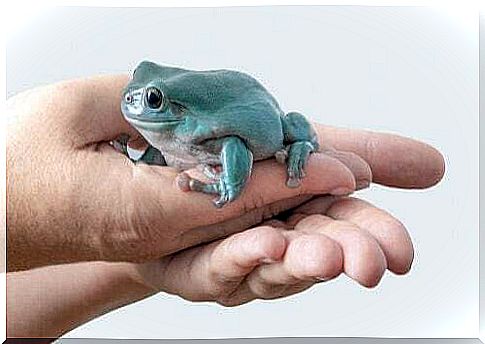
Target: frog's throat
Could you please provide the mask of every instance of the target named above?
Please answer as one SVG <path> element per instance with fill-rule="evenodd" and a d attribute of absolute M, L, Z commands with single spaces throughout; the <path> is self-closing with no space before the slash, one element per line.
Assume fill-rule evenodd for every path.
<path fill-rule="evenodd" d="M 157 121 L 144 121 L 131 118 L 127 118 L 128 122 L 130 122 L 134 127 L 139 128 L 151 131 L 157 131 L 165 129 L 167 129 L 170 127 L 175 126 L 184 121 L 182 120 L 184 119 L 168 119 Z"/>

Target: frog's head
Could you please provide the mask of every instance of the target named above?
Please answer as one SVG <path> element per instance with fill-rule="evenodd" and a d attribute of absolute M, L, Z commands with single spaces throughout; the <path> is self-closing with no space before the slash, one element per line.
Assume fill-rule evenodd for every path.
<path fill-rule="evenodd" d="M 137 128 L 152 131 L 158 131 L 172 128 L 184 120 L 180 111 L 176 104 L 172 104 L 167 94 L 166 87 L 156 71 L 151 68 L 151 64 L 143 63 L 138 66 L 133 75 L 133 78 L 123 91 L 121 105 L 122 112 L 127 121 Z"/>

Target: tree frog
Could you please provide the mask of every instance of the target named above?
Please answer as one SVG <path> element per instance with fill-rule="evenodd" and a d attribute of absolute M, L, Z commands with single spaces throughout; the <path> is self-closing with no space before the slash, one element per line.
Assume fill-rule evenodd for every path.
<path fill-rule="evenodd" d="M 276 100 L 261 83 L 248 74 L 232 70 L 213 70 L 199 71 L 161 65 L 148 61 L 143 61 L 136 67 L 131 80 L 122 92 L 121 110 L 124 117 L 146 140 L 151 146 L 141 160 L 146 162 L 161 161 L 181 171 L 201 165 L 210 182 L 204 182 L 184 175 L 182 189 L 219 195 L 214 201 L 215 207 L 221 207 L 237 198 L 250 178 L 253 162 L 274 157 L 281 163 L 286 163 L 288 178 L 286 182 L 288 187 L 298 187 L 304 175 L 304 168 L 309 155 L 319 149 L 318 137 L 310 122 L 299 112 L 284 113 Z"/>

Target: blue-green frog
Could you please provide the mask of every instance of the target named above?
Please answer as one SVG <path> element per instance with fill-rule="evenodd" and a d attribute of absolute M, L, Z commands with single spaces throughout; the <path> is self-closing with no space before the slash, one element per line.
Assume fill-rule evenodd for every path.
<path fill-rule="evenodd" d="M 150 163 L 165 163 L 182 171 L 201 165 L 210 182 L 204 182 L 184 175 L 182 189 L 220 195 L 214 202 L 218 208 L 236 199 L 241 193 L 250 176 L 254 161 L 275 157 L 280 163 L 286 163 L 288 178 L 286 183 L 288 187 L 298 187 L 304 175 L 304 169 L 309 155 L 319 149 L 318 138 L 310 122 L 299 112 L 284 113 L 273 96 L 254 78 L 244 73 L 231 70 L 219 70 L 197 71 L 160 65 L 144 60 L 135 69 L 132 79 L 123 91 L 121 109 L 125 119 L 152 145 L 140 160 Z"/>

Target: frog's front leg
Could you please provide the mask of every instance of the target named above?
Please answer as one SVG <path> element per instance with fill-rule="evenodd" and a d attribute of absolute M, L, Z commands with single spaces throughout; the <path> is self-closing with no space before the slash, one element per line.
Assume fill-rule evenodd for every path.
<path fill-rule="evenodd" d="M 253 157 L 251 152 L 240 138 L 236 137 L 228 137 L 220 139 L 222 147 L 220 157 L 222 167 L 222 171 L 218 175 L 218 180 L 213 183 L 207 183 L 191 178 L 186 175 L 182 179 L 182 183 L 188 186 L 189 190 L 211 194 L 219 194 L 219 198 L 214 201 L 215 206 L 219 208 L 236 199 L 241 193 L 251 173 L 253 161 Z"/>
<path fill-rule="evenodd" d="M 147 143 L 146 146 L 141 149 L 135 149 L 136 155 L 137 156 L 133 156 L 132 149 L 130 151 L 130 137 L 127 135 L 121 135 L 120 137 L 110 143 L 115 149 L 122 153 L 134 163 L 141 162 L 151 165 L 155 165 L 166 166 L 167 164 L 163 155 L 160 151 Z"/>
<path fill-rule="evenodd" d="M 305 176 L 304 169 L 310 153 L 317 151 L 319 148 L 318 137 L 311 124 L 303 115 L 297 112 L 291 112 L 282 118 L 284 137 L 286 147 L 284 151 L 277 152 L 276 155 L 277 160 L 281 162 L 286 160 L 288 177 L 287 186 L 293 188 L 299 186 L 302 178 Z"/>

